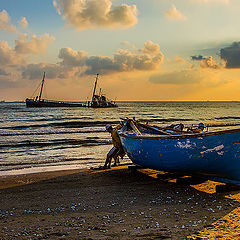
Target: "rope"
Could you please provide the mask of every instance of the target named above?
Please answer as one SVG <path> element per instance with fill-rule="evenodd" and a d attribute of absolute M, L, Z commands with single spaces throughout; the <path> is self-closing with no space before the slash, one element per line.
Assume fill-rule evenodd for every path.
<path fill-rule="evenodd" d="M 31 98 L 35 95 L 36 91 L 40 88 L 41 83 L 40 83 L 37 88 L 36 88 L 34 92 L 31 96 Z"/>

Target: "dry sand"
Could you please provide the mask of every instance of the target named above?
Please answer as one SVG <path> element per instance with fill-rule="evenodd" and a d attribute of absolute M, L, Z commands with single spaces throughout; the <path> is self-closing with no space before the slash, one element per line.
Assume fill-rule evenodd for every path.
<path fill-rule="evenodd" d="M 108 170 L 81 170 L 61 171 L 14 176 L 0 177 L 0 239 L 240 239 L 239 214 L 239 191 L 228 193 L 215 193 L 215 187 L 217 183 L 210 181 L 200 184 L 192 182 L 185 184 L 164 178 L 155 178 L 156 172 L 143 170 L 135 172 L 130 171 L 126 165 Z"/>

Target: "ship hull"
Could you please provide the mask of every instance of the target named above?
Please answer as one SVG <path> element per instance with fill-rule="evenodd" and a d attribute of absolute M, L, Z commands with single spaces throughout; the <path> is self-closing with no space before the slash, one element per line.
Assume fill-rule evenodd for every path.
<path fill-rule="evenodd" d="M 43 100 L 39 101 L 35 101 L 31 99 L 26 99 L 26 106 L 30 108 L 34 108 L 34 107 L 38 108 L 45 107 L 85 107 L 85 105 L 80 103 L 71 103 L 56 101 L 49 101 Z"/>
<path fill-rule="evenodd" d="M 77 103 L 66 102 L 58 101 L 52 101 L 44 100 L 36 101 L 32 99 L 26 99 L 26 106 L 29 108 L 36 108 L 53 107 L 80 107 L 97 108 L 114 108 L 118 106 L 115 104 L 110 103 L 101 105 L 94 105 L 90 103 L 91 104 L 85 105 L 87 104 Z"/>

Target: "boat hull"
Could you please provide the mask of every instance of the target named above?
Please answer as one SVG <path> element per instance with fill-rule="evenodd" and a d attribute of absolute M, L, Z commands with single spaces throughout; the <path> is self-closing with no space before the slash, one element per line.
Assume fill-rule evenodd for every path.
<path fill-rule="evenodd" d="M 26 99 L 26 106 L 29 107 L 38 107 L 36 108 L 45 107 L 84 107 L 86 106 L 80 103 L 71 103 L 56 101 L 45 101 L 43 100 L 39 101 L 35 101 L 31 99 Z"/>
<path fill-rule="evenodd" d="M 128 156 L 134 164 L 153 169 L 158 170 L 176 172 L 180 172 L 191 175 L 202 175 L 214 177 L 218 180 L 225 182 L 240 183 L 240 130 L 234 131 L 225 131 L 218 134 L 200 135 L 196 136 L 164 137 L 152 137 L 134 136 L 134 134 L 120 134 L 121 140 Z"/>
<path fill-rule="evenodd" d="M 32 99 L 26 99 L 26 106 L 30 108 L 35 108 L 52 107 L 81 107 L 98 108 L 113 108 L 118 106 L 115 104 L 95 105 L 87 104 L 89 105 L 78 103 L 63 102 L 59 101 L 50 101 L 44 100 L 36 101 Z"/>

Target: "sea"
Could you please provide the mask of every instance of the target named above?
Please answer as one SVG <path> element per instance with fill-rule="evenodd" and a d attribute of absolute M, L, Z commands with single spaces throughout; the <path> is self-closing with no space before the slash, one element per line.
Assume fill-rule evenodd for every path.
<path fill-rule="evenodd" d="M 219 129 L 219 126 L 230 128 L 239 127 L 240 119 L 240 102 L 236 101 L 220 102 L 207 101 L 199 102 L 163 101 L 151 101 L 143 102 L 130 101 L 126 102 L 118 102 L 118 108 L 93 109 L 89 108 L 27 108 L 24 102 L 0 102 L 0 176 L 50 171 L 100 167 L 104 164 L 106 155 L 112 146 L 110 134 L 104 130 L 106 124 L 118 125 L 123 119 L 132 118 L 155 125 L 168 125 L 181 123 L 188 127 L 202 122 L 214 126 L 208 131 Z M 126 155 L 121 163 L 125 164 L 131 162 Z M 231 123 L 236 124 L 236 126 L 231 126 Z"/>

